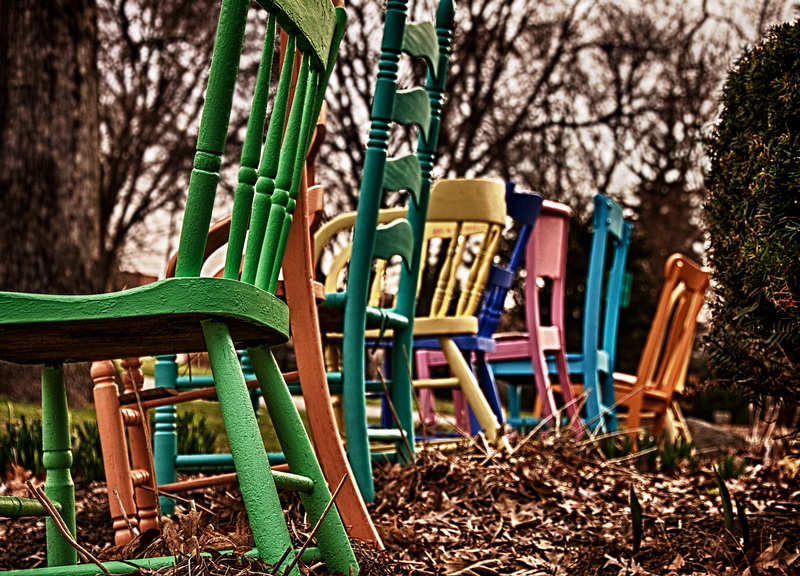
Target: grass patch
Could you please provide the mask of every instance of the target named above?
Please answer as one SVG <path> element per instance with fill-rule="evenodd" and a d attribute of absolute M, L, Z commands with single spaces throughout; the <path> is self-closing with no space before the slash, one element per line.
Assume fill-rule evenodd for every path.
<path fill-rule="evenodd" d="M 211 401 L 198 401 L 177 405 L 178 416 L 193 412 L 197 419 L 204 418 L 205 433 L 212 433 L 216 438 L 214 445 L 214 452 L 221 453 L 229 451 L 228 441 L 218 403 Z M 0 429 L 5 429 L 10 422 L 18 426 L 23 417 L 27 423 L 41 420 L 41 408 L 40 404 L 13 402 L 5 398 L 0 398 Z M 258 412 L 259 425 L 267 452 L 277 452 L 281 449 L 266 408 L 260 406 Z M 70 423 L 73 433 L 87 426 L 96 426 L 96 413 L 93 406 L 70 409 Z M 306 414 L 303 410 L 300 414 L 305 426 L 309 427 Z M 244 409 L 252 409 L 249 405 Z"/>
<path fill-rule="evenodd" d="M 24 417 L 27 421 L 41 420 L 41 405 L 32 403 L 24 403 L 12 401 L 4 397 L 0 397 L 0 427 L 5 428 L 6 424 L 10 422 L 17 421 Z M 70 409 L 71 426 L 74 428 L 83 424 L 96 422 L 96 413 L 93 405 L 80 408 Z"/>

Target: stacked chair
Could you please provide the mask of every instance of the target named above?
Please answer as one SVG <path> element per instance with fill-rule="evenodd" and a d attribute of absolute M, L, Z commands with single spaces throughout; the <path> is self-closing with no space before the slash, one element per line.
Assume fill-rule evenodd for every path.
<path fill-rule="evenodd" d="M 491 442 L 503 442 L 500 424 L 466 357 L 455 345 L 455 339 L 476 337 L 479 327 L 477 311 L 506 220 L 505 187 L 501 181 L 485 179 L 445 179 L 437 182 L 431 191 L 424 235 L 419 241 L 422 255 L 420 271 L 413 276 L 423 278 L 420 292 L 428 292 L 427 297 L 420 297 L 415 311 L 413 331 L 414 338 L 436 338 L 435 343 L 443 348 L 454 376 L 440 379 L 412 380 L 413 388 L 436 386 L 460 389 L 467 397 L 486 436 Z M 375 272 L 371 280 L 369 310 L 378 310 L 380 304 L 396 297 L 388 287 L 392 272 L 385 259 L 378 259 Z M 395 417 L 401 414 L 388 399 L 381 429 L 367 429 L 373 439 L 393 439 L 400 433 L 406 449 L 413 450 L 414 430 L 398 429 Z M 353 253 L 353 245 L 348 245 L 339 254 L 327 276 L 326 289 L 334 289 L 348 270 L 345 265 Z M 346 214 L 333 220 L 319 231 L 318 239 L 333 237 L 333 233 L 348 229 L 354 215 Z M 406 209 L 381 210 L 377 218 L 388 230 L 405 222 Z M 367 331 L 367 347 L 372 348 L 386 344 L 392 345 L 391 334 L 377 330 Z M 366 392 L 384 392 L 384 382 L 367 382 Z M 390 361 L 382 366 L 386 377 L 397 373 Z M 352 399 L 345 398 L 345 411 L 349 408 Z M 541 197 L 531 196 L 539 203 Z M 389 387 L 397 385 L 393 379 Z"/>
<path fill-rule="evenodd" d="M 232 454 L 183 454 L 178 452 L 177 404 L 215 398 L 214 377 L 188 373 L 180 376 L 175 354 L 157 356 L 155 366 L 156 390 L 143 390 L 139 359 L 123 359 L 122 364 L 123 395 L 118 395 L 113 378 L 114 367 L 108 362 L 94 363 L 95 401 L 101 435 L 112 516 L 118 544 L 123 544 L 131 538 L 122 514 L 138 517 L 141 531 L 154 527 L 159 506 L 161 514 L 172 514 L 175 508 L 173 495 L 199 488 L 236 482 Z M 287 243 L 287 259 L 295 265 L 283 267 L 283 279 L 277 284 L 277 294 L 288 302 L 292 310 L 290 321 L 298 369 L 283 375 L 287 382 L 296 382 L 302 375 L 300 388 L 305 397 L 309 429 L 324 475 L 332 488 L 345 478 L 337 500 L 337 506 L 351 537 L 380 546 L 381 541 L 362 500 L 339 439 L 326 379 L 316 305 L 324 295 L 322 285 L 313 281 L 311 234 L 323 208 L 323 189 L 319 185 L 306 189 L 304 178 L 299 190 L 293 224 Z M 229 216 L 211 226 L 205 252 L 208 257 L 227 245 L 231 220 Z M 246 351 L 240 351 L 240 357 L 256 414 L 260 400 L 259 385 Z M 155 429 L 151 439 L 152 459 L 142 423 L 150 421 L 147 412 L 155 408 Z M 271 464 L 285 467 L 285 455 L 281 452 L 267 454 Z M 206 473 L 205 477 L 178 481 L 178 471 L 188 473 Z M 319 121 L 314 142 L 318 143 L 324 131 L 324 122 Z M 175 262 L 173 257 L 164 273 L 166 277 L 174 276 Z M 310 174 L 314 159 L 313 152 L 319 145 L 313 144 L 306 168 Z M 119 492 L 123 507 L 118 506 L 114 491 Z M 128 429 L 127 453 L 123 426 Z M 155 503 L 155 492 L 160 494 L 159 505 Z"/>
<path fill-rule="evenodd" d="M 567 205 L 546 201 L 532 236 L 526 248 L 525 263 L 527 273 L 524 287 L 527 334 L 498 334 L 495 351 L 489 354 L 492 370 L 502 377 L 510 380 L 507 387 L 509 419 L 508 424 L 517 429 L 527 424 L 520 416 L 520 385 L 510 377 L 528 373 L 533 375 L 537 397 L 536 406 L 540 409 L 542 418 L 552 419 L 557 412 L 547 360 L 553 364 L 559 383 L 569 383 L 564 317 L 566 285 L 566 269 L 567 247 L 571 210 Z M 566 414 L 570 417 L 576 433 L 580 433 L 582 427 L 570 385 L 563 393 Z M 545 325 L 542 309 L 548 310 L 549 319 Z"/>
<path fill-rule="evenodd" d="M 143 390 L 139 358 L 122 360 L 123 395 L 119 395 L 112 379 L 114 367 L 108 362 L 94 363 L 95 402 L 98 407 L 98 421 L 101 432 L 111 511 L 118 545 L 131 539 L 123 515 L 138 517 L 141 531 L 156 526 L 158 512 L 171 515 L 175 509 L 173 494 L 210 486 L 237 483 L 232 454 L 179 454 L 176 420 L 178 404 L 215 398 L 214 377 L 189 373 L 180 376 L 175 354 L 157 356 L 155 367 L 156 390 Z M 323 105 L 299 188 L 293 224 L 286 242 L 287 260 L 294 265 L 284 267 L 275 292 L 291 307 L 290 323 L 298 370 L 283 374 L 287 382 L 302 381 L 309 430 L 322 470 L 330 487 L 341 484 L 336 503 L 350 536 L 382 548 L 382 543 L 362 500 L 346 458 L 332 409 L 324 365 L 316 305 L 325 296 L 321 285 L 313 280 L 312 237 L 322 218 L 324 190 L 321 186 L 306 186 L 314 177 L 316 156 L 325 132 L 325 109 Z M 227 216 L 209 229 L 204 258 L 212 257 L 229 243 L 232 218 Z M 261 393 L 247 351 L 240 351 L 240 357 L 254 409 L 257 415 Z M 267 454 L 274 470 L 286 469 L 284 452 Z M 149 422 L 148 409 L 155 410 L 155 430 L 151 439 L 147 439 L 142 422 Z M 178 471 L 189 473 L 206 473 L 203 477 L 178 481 Z M 174 276 L 176 260 L 173 256 L 165 272 L 166 277 Z M 113 493 L 120 493 L 121 509 Z M 129 433 L 126 447 L 124 429 Z M 161 495 L 157 506 L 155 493 Z"/>
<path fill-rule="evenodd" d="M 559 386 L 553 389 L 561 392 L 566 402 L 567 413 L 577 422 L 571 407 L 575 405 L 572 384 L 581 379 L 585 397 L 579 402 L 584 405 L 583 423 L 591 432 L 612 431 L 617 429 L 613 376 L 614 370 L 619 313 L 626 291 L 626 278 L 625 269 L 631 226 L 624 218 L 621 206 L 603 195 L 594 196 L 593 229 L 586 283 L 583 314 L 582 349 L 578 354 L 567 354 L 569 375 L 564 373 L 563 354 L 558 352 L 555 356 Z M 541 367 L 541 359 L 535 360 L 541 350 L 563 350 L 563 319 L 559 317 L 558 308 L 554 308 L 554 331 L 542 331 L 536 314 L 527 313 L 528 337 L 501 341 L 496 352 L 488 357 L 496 377 L 520 380 L 532 377 Z M 517 425 L 531 425 L 539 422 L 541 414 L 535 414 L 533 420 L 526 420 L 519 415 L 519 402 L 510 402 L 509 423 Z M 536 274 L 528 272 L 527 283 L 536 282 Z M 548 410 L 549 399 L 544 400 L 542 410 Z M 531 334 L 536 334 L 542 341 L 537 343 Z M 512 358 L 511 348 L 517 351 L 517 358 Z"/>
<path fill-rule="evenodd" d="M 70 477 L 69 419 L 62 368 L 64 362 L 185 352 L 207 351 L 215 378 L 215 386 L 258 556 L 273 564 L 293 564 L 292 544 L 277 492 L 278 487 L 298 490 L 311 523 L 321 522 L 315 538 L 330 572 L 357 573 L 358 567 L 345 528 L 335 507 L 324 514 L 332 496 L 291 396 L 268 346 L 285 341 L 289 331 L 288 307 L 274 295 L 307 154 L 329 76 L 344 32 L 345 12 L 324 0 L 300 3 L 294 0 L 263 0 L 268 13 L 265 49 L 251 112 L 230 233 L 224 277 L 200 277 L 225 144 L 249 7 L 247 0 L 223 0 L 184 217 L 174 277 L 123 292 L 86 296 L 54 296 L 0 292 L 0 358 L 6 361 L 43 364 L 44 463 L 47 473 L 45 491 L 60 509 L 67 528 L 75 534 L 74 486 Z M 288 472 L 271 472 L 236 348 L 247 350 L 288 464 Z M 76 565 L 76 551 L 48 519 L 48 563 L 59 574 L 96 573 L 97 566 Z M 288 37 L 286 55 L 276 88 L 270 90 L 277 24 Z M 176 562 L 171 557 L 138 561 L 149 568 Z M 110 570 L 125 573 L 136 569 L 136 563 L 114 563 Z"/>
<path fill-rule="evenodd" d="M 275 284 L 277 293 L 284 296 L 292 311 L 291 324 L 298 371 L 284 376 L 286 380 L 300 382 L 290 387 L 292 392 L 303 395 L 311 434 L 322 470 L 331 487 L 343 480 L 342 488 L 337 498 L 337 506 L 351 536 L 381 546 L 381 541 L 369 517 L 344 452 L 332 410 L 321 346 L 319 320 L 316 310 L 316 301 L 324 300 L 324 292 L 314 278 L 310 233 L 320 220 L 322 197 L 320 186 L 305 190 L 305 181 L 301 181 L 300 193 L 297 198 L 296 221 L 286 242 L 292 265 L 283 268 L 283 280 Z M 128 430 L 131 445 L 130 464 L 124 461 L 124 450 L 115 448 L 125 439 L 120 424 L 114 421 L 113 428 L 120 441 L 109 445 L 106 460 L 116 461 L 121 472 L 113 475 L 136 497 L 123 499 L 142 518 L 154 517 L 153 476 L 158 480 L 158 491 L 178 492 L 198 487 L 237 481 L 235 473 L 217 474 L 199 479 L 177 482 L 177 472 L 216 472 L 232 468 L 234 462 L 229 454 L 194 455 L 178 454 L 175 421 L 175 404 L 200 398 L 214 398 L 214 377 L 179 376 L 174 355 L 158 356 L 156 366 L 156 396 L 161 389 L 186 388 L 190 389 L 175 396 L 141 400 L 142 391 L 127 390 L 122 399 L 130 402 L 138 397 L 140 410 L 156 409 L 154 439 L 155 471 L 144 456 L 137 458 L 135 454 L 144 452 L 138 430 L 147 416 L 135 415 L 137 406 L 127 406 L 121 412 L 122 419 L 133 424 Z M 439 56 L 439 42 L 446 48 L 453 22 L 452 7 L 443 4 L 439 19 L 444 24 L 437 33 L 429 22 L 410 24 L 401 48 L 411 54 L 425 57 L 444 72 L 446 68 L 446 54 Z M 424 164 L 414 170 L 413 157 L 408 156 L 389 163 L 386 178 L 418 191 L 423 184 Z M 230 251 L 231 226 L 227 218 L 212 227 L 204 256 L 208 256 L 227 242 Z M 414 111 L 422 95 L 428 101 L 428 94 L 420 90 L 406 96 L 398 96 L 395 108 L 401 119 L 415 120 Z M 406 9 L 404 3 L 392 3 L 386 18 L 387 38 L 403 30 Z M 112 409 L 119 401 L 100 377 L 96 389 Z M 130 537 L 124 529 L 121 514 L 111 502 L 119 541 Z M 249 354 L 243 350 L 241 357 L 244 373 L 252 372 Z M 271 464 L 280 466 L 286 459 L 283 453 L 268 454 Z M 162 512 L 169 513 L 173 509 L 171 498 L 161 497 Z M 247 381 L 252 394 L 257 393 L 258 379 Z M 441 94 L 431 88 L 432 99 L 440 106 Z M 325 123 L 320 121 L 315 142 L 319 142 Z M 174 261 L 166 272 L 167 277 L 174 272 Z M 111 409 L 102 412 L 115 415 L 121 411 Z M 237 191 L 234 215 L 239 208 Z M 379 79 L 379 85 L 385 89 L 385 82 Z M 97 374 L 109 373 L 107 367 Z M 125 376 L 126 383 L 135 381 Z"/>
<path fill-rule="evenodd" d="M 412 348 L 417 289 L 430 193 L 430 174 L 437 142 L 454 14 L 452 0 L 442 0 L 438 8 L 435 28 L 428 22 L 408 23 L 405 1 L 390 1 L 387 7 L 386 23 L 371 113 L 371 122 L 356 214 L 335 218 L 317 232 L 314 253 L 319 256 L 326 241 L 338 231 L 352 226 L 352 257 L 347 264 L 347 282 L 345 291 L 328 294 L 321 308 L 323 331 L 332 338 L 341 333 L 341 372 L 338 360 L 330 368 L 336 372 L 329 374 L 331 388 L 342 393 L 344 405 L 344 432 L 349 460 L 365 502 L 375 498 L 370 447 L 371 440 L 387 441 L 394 444 L 394 454 L 400 461 L 412 461 L 414 453 L 410 356 Z M 372 430 L 368 427 L 366 409 L 366 329 L 375 329 L 390 342 L 392 356 L 390 381 L 385 382 L 396 418 L 390 429 Z M 388 260 L 398 256 L 402 261 L 398 290 L 393 302 L 369 306 L 374 260 Z M 428 66 L 427 86 L 398 91 L 398 65 L 403 52 L 426 59 Z M 388 146 L 392 123 L 399 125 L 417 125 L 419 134 L 416 152 L 389 159 Z M 410 199 L 405 214 L 383 225 L 379 221 L 379 211 L 386 191 L 406 190 Z"/>

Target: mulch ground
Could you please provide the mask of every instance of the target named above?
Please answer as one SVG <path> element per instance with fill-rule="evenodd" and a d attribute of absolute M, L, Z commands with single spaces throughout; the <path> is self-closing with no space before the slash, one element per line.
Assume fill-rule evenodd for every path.
<path fill-rule="evenodd" d="M 387 467 L 376 471 L 378 498 L 370 508 L 387 550 L 379 551 L 356 544 L 362 574 L 479 576 L 506 575 L 720 575 L 800 575 L 800 444 L 794 435 L 772 443 L 765 466 L 765 455 L 732 455 L 731 463 L 746 462 L 744 474 L 723 484 L 732 496 L 732 523 L 727 525 L 714 466 L 721 458 L 681 463 L 671 471 L 650 472 L 643 469 L 644 458 L 605 459 L 595 444 L 564 437 L 537 437 L 518 441 L 514 454 L 496 454 L 476 442 L 466 442 L 455 451 L 424 450 L 415 465 Z M 197 509 L 166 522 L 161 537 L 148 537 L 122 553 L 126 556 L 181 551 L 195 557 L 193 549 L 245 548 L 251 544 L 238 493 L 218 491 L 194 494 Z M 0 520 L 0 569 L 41 566 L 44 548 L 43 521 L 32 519 Z M 79 542 L 105 559 L 121 553 L 109 546 L 112 540 L 104 485 L 79 486 Z M 235 559 L 216 556 L 172 574 L 270 574 L 270 567 L 258 564 L 244 566 Z M 290 524 L 300 544 L 310 530 L 297 503 L 289 498 Z M 631 510 L 631 491 L 642 508 L 641 530 Z M 325 574 L 324 565 L 300 566 L 304 574 Z"/>

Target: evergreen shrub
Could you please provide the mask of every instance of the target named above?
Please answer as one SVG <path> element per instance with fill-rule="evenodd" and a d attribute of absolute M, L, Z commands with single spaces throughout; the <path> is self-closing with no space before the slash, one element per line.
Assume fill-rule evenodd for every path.
<path fill-rule="evenodd" d="M 710 140 L 710 166 L 706 182 L 709 193 L 705 208 L 710 244 L 710 263 L 714 270 L 711 328 L 706 342 L 712 376 L 721 384 L 741 384 L 755 395 L 767 394 L 795 402 L 800 398 L 800 310 L 798 300 L 800 277 L 800 131 L 800 25 L 794 23 L 775 26 L 760 44 L 746 50 L 728 76 L 723 91 L 721 117 Z"/>

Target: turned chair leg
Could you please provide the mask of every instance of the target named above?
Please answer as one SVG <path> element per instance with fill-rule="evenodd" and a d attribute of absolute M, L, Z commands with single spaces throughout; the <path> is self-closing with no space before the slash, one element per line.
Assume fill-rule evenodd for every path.
<path fill-rule="evenodd" d="M 108 493 L 109 504 L 116 545 L 124 545 L 138 534 L 138 517 L 131 477 L 131 470 L 126 443 L 124 417 L 120 406 L 114 364 L 110 361 L 92 363 L 91 376 L 94 382 L 94 398 Z"/>
<path fill-rule="evenodd" d="M 130 448 L 132 472 L 132 480 L 135 487 L 135 500 L 138 513 L 139 529 L 143 532 L 149 529 L 159 529 L 159 513 L 156 494 L 152 455 L 152 444 L 149 434 L 149 414 L 148 410 L 140 410 L 137 404 L 133 409 L 125 412 L 133 412 L 133 418 L 126 418 Z M 121 360 L 122 374 L 122 381 L 125 393 L 138 393 L 142 391 L 144 383 L 144 376 L 141 368 L 142 364 L 140 358 L 130 358 Z"/>
<path fill-rule="evenodd" d="M 46 471 L 45 492 L 49 499 L 61 505 L 60 514 L 71 534 L 76 536 L 75 489 L 70 470 L 73 462 L 71 443 L 69 415 L 63 369 L 61 365 L 42 367 L 42 418 L 43 464 Z M 57 529 L 53 520 L 49 516 L 46 522 L 47 556 L 48 566 L 58 566 L 73 565 L 77 563 L 77 552 Z"/>

